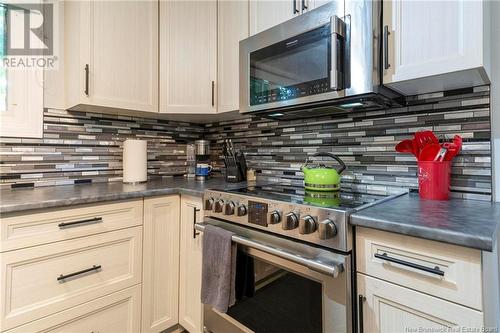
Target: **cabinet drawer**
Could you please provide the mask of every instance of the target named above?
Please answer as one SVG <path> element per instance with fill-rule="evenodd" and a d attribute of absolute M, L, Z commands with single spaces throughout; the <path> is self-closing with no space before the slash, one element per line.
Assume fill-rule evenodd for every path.
<path fill-rule="evenodd" d="M 356 249 L 357 271 L 426 293 L 480 310 L 482 309 L 481 274 L 481 254 L 479 250 L 473 249 L 386 232 L 365 228 L 356 228 Z"/>
<path fill-rule="evenodd" d="M 143 212 L 143 202 L 141 198 L 137 200 L 125 201 L 104 204 L 97 204 L 77 206 L 71 208 L 38 210 L 30 213 L 2 215 L 0 227 L 0 252 L 49 243 L 84 236 L 105 232 L 142 224 Z"/>
<path fill-rule="evenodd" d="M 94 300 L 30 323 L 15 328 L 6 332 L 7 333 L 43 332 L 46 333 L 50 332 L 54 333 L 58 332 L 85 333 L 93 332 L 112 333 L 135 333 L 140 331 L 140 315 L 141 293 L 140 285 L 135 286 Z"/>
<path fill-rule="evenodd" d="M 0 329 L 4 330 L 31 321 L 94 299 L 141 282 L 142 258 L 142 227 L 135 227 L 122 230 L 19 250 L 7 252 L 0 255 L 1 269 L 0 284 L 3 297 L 0 307 Z"/>
<path fill-rule="evenodd" d="M 357 277 L 358 297 L 364 297 L 362 308 L 358 315 L 358 320 L 363 320 L 364 332 L 374 333 L 399 332 L 461 332 L 463 328 L 470 328 L 472 333 L 476 328 L 478 333 L 484 325 L 484 317 L 482 312 L 406 288 L 358 273 Z"/>

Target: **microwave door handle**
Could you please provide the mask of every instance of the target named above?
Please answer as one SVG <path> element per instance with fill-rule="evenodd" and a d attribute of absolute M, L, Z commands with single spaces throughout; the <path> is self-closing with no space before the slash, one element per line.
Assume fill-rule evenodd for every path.
<path fill-rule="evenodd" d="M 345 37 L 345 23 L 337 16 L 335 15 L 330 17 L 331 35 L 331 52 L 330 84 L 330 88 L 334 90 L 341 90 L 340 83 L 341 80 L 339 68 L 337 67 L 339 54 L 338 55 L 339 50 L 337 47 L 337 41 Z"/>

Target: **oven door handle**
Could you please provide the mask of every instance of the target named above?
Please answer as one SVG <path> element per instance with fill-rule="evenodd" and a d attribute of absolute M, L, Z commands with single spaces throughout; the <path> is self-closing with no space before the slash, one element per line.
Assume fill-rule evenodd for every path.
<path fill-rule="evenodd" d="M 340 54 L 338 53 L 342 52 L 343 48 L 339 46 L 343 38 L 345 41 L 346 33 L 346 25 L 344 21 L 337 16 L 335 15 L 330 17 L 331 40 L 330 61 L 330 88 L 333 90 L 343 90 L 344 81 L 343 74 L 344 70 L 340 70 L 339 67 L 342 67 L 342 64 L 338 65 Z"/>
<path fill-rule="evenodd" d="M 235 234 L 231 237 L 233 242 L 254 249 L 259 250 L 263 252 L 295 263 L 306 267 L 312 270 L 332 277 L 337 278 L 344 269 L 343 263 L 339 262 L 331 263 L 326 263 L 303 256 L 272 245 L 273 244 L 266 243 Z M 203 232 L 207 223 L 196 223 L 194 227 L 197 231 Z"/>

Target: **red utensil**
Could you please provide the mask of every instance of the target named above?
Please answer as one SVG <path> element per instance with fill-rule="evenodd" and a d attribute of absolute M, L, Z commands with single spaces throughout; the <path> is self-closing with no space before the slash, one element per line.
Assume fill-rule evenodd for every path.
<path fill-rule="evenodd" d="M 447 142 L 443 144 L 443 147 L 448 149 L 446 150 L 448 150 L 446 155 L 445 156 L 444 161 L 451 161 L 454 157 L 460 153 L 462 146 L 462 139 L 459 135 L 455 135 L 453 142 Z"/>
<path fill-rule="evenodd" d="M 437 143 L 432 143 L 430 144 L 426 144 L 420 153 L 418 161 L 434 161 L 441 149 L 441 146 Z"/>
<path fill-rule="evenodd" d="M 410 153 L 414 155 L 415 155 L 414 149 L 413 148 L 413 144 L 412 140 L 408 139 L 406 139 L 397 144 L 395 148 L 397 152 L 404 153 Z"/>
<path fill-rule="evenodd" d="M 425 146 L 431 144 L 439 144 L 439 141 L 432 131 L 419 131 L 421 132 L 416 132 L 414 135 L 413 144 L 415 155 L 416 156 L 419 161 L 420 159 L 420 155 Z"/>

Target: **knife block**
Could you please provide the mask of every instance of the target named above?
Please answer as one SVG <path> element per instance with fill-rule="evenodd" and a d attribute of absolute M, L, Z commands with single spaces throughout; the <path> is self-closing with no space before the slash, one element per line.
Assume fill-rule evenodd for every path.
<path fill-rule="evenodd" d="M 241 182 L 246 180 L 246 173 L 247 169 L 246 160 L 242 152 L 238 152 L 235 156 L 234 160 L 230 158 L 224 158 L 224 162 L 226 169 L 225 178 L 227 182 Z"/>

